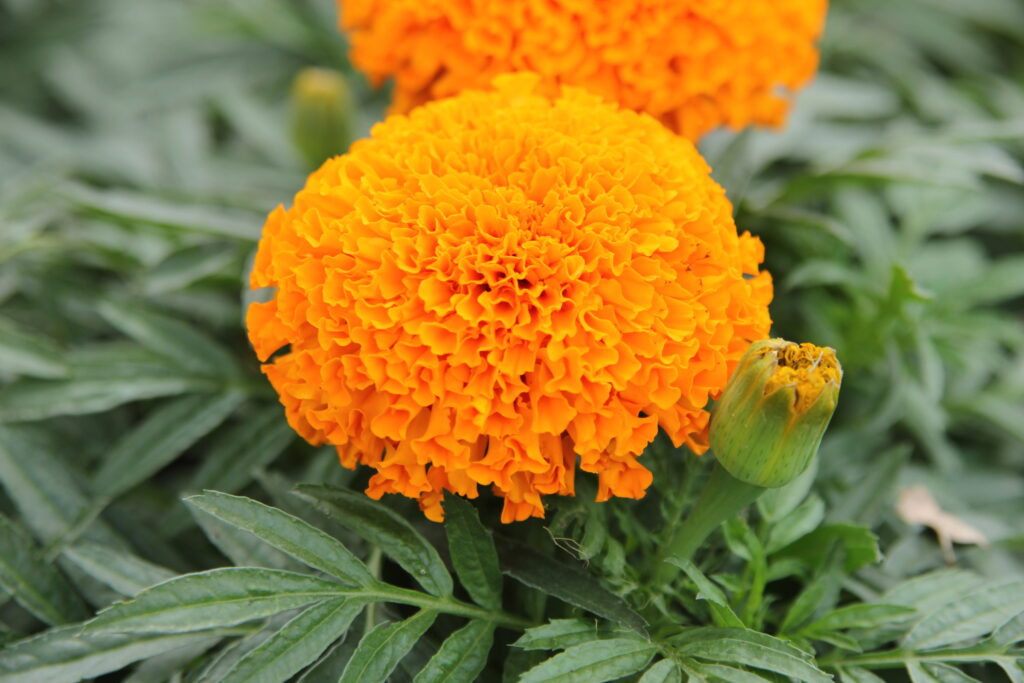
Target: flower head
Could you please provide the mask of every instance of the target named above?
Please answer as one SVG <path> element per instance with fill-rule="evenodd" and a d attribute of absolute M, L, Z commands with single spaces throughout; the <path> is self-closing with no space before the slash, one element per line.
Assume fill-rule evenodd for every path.
<path fill-rule="evenodd" d="M 754 343 L 743 357 L 714 409 L 710 433 L 711 445 L 719 462 L 733 476 L 747 483 L 763 487 L 778 487 L 787 484 L 807 468 L 816 453 L 837 404 L 843 372 L 833 349 L 806 343 L 800 344 L 779 339 L 770 339 Z"/>
<path fill-rule="evenodd" d="M 342 26 L 350 32 L 353 62 L 376 82 L 395 77 L 394 111 L 405 112 L 425 101 L 449 96 L 468 88 L 486 87 L 496 73 L 530 71 L 541 74 L 551 93 L 557 92 L 555 84 L 577 85 L 625 107 L 648 113 L 691 140 L 722 124 L 736 129 L 751 124 L 778 125 L 783 121 L 790 94 L 808 81 L 818 65 L 814 42 L 823 26 L 827 0 L 340 0 Z"/>
<path fill-rule="evenodd" d="M 345 155 L 330 160 L 311 176 L 290 209 L 278 208 L 267 219 L 252 275 L 253 287 L 276 287 L 274 299 L 248 309 L 249 336 L 269 378 L 280 395 L 290 423 L 307 441 L 337 445 L 342 464 L 374 467 L 367 494 L 398 493 L 418 499 L 428 517 L 439 520 L 444 489 L 473 498 L 482 484 L 505 497 L 504 522 L 543 515 L 543 494 L 572 495 L 576 466 L 598 475 L 599 497 L 641 497 L 652 478 L 637 458 L 661 426 L 676 443 L 706 449 L 709 398 L 717 395 L 749 342 L 767 335 L 770 275 L 757 269 L 764 252 L 757 238 L 737 234 L 728 201 L 693 146 L 648 117 L 624 110 L 574 87 L 552 99 L 538 91 L 537 77 L 520 74 L 496 79 L 496 91 L 470 91 L 385 120 Z"/>

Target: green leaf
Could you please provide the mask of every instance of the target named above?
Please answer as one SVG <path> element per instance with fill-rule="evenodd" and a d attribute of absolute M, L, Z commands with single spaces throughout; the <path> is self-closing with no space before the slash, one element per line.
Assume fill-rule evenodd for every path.
<path fill-rule="evenodd" d="M 883 595 L 881 601 L 887 604 L 903 605 L 916 608 L 923 614 L 927 614 L 942 606 L 955 601 L 983 585 L 983 579 L 974 572 L 956 569 L 941 569 L 915 577 L 895 586 Z"/>
<path fill-rule="evenodd" d="M 504 572 L 523 584 L 546 593 L 566 602 L 641 632 L 646 628 L 646 621 L 621 598 L 607 590 L 598 580 L 576 566 L 562 563 L 538 552 L 523 543 L 503 538 L 499 544 L 499 552 Z"/>
<path fill-rule="evenodd" d="M 444 502 L 445 526 L 452 563 L 460 581 L 476 603 L 486 608 L 497 610 L 501 609 L 501 598 L 502 578 L 496 550 L 489 531 L 483 526 L 475 509 L 469 502 L 460 497 L 447 493 Z"/>
<path fill-rule="evenodd" d="M 840 679 L 843 683 L 885 683 L 884 679 L 881 678 L 866 669 L 855 667 L 841 668 L 838 671 Z"/>
<path fill-rule="evenodd" d="M 148 349 L 168 359 L 185 370 L 215 377 L 229 376 L 237 373 L 237 363 L 234 357 L 219 344 L 181 320 L 140 308 L 139 304 L 107 300 L 99 303 L 97 310 L 110 324 Z"/>
<path fill-rule="evenodd" d="M 284 681 L 315 660 L 333 642 L 344 635 L 353 621 L 364 608 L 365 603 L 342 598 L 325 601 L 310 607 L 295 617 L 261 645 L 247 654 L 221 679 L 221 683 L 242 683 L 246 681 Z"/>
<path fill-rule="evenodd" d="M 246 568 L 222 568 L 179 577 L 145 590 L 132 600 L 116 604 L 102 611 L 86 625 L 87 632 L 171 633 L 193 631 L 235 625 L 320 601 L 348 594 L 342 585 L 306 575 L 278 570 Z"/>
<path fill-rule="evenodd" d="M 205 378 L 159 374 L 155 376 L 113 377 L 105 379 L 73 378 L 66 380 L 40 380 L 32 379 L 20 380 L 8 385 L 0 396 L 0 420 L 7 422 L 32 421 L 67 415 L 82 415 L 102 412 L 130 402 L 194 392 L 211 392 L 219 388 L 217 383 Z"/>
<path fill-rule="evenodd" d="M 613 680 L 634 674 L 644 669 L 658 650 L 651 642 L 637 638 L 614 638 L 589 642 L 576 645 L 530 669 L 519 679 L 521 683 L 543 683 L 547 682 L 570 683 L 599 683 Z"/>
<path fill-rule="evenodd" d="M 17 508 L 25 523 L 42 542 L 49 544 L 66 535 L 73 525 L 87 513 L 88 500 L 78 487 L 78 479 L 49 450 L 47 444 L 20 429 L 0 426 L 0 481 Z M 101 520 L 95 520 L 82 536 L 103 545 L 127 549 L 127 545 Z"/>
<path fill-rule="evenodd" d="M 268 506 L 248 498 L 211 491 L 185 499 L 187 503 L 226 523 L 248 532 L 269 545 L 314 568 L 354 585 L 370 586 L 377 581 L 363 563 L 339 542 L 322 531 L 279 509 Z"/>
<path fill-rule="evenodd" d="M 143 286 L 146 293 L 151 296 L 179 290 L 207 277 L 217 274 L 229 266 L 235 259 L 236 248 L 232 246 L 204 243 L 176 252 L 145 274 Z"/>
<path fill-rule="evenodd" d="M 770 527 L 765 549 L 767 553 L 771 554 L 791 544 L 814 530 L 825 517 L 825 505 L 821 498 L 816 495 L 812 495 L 791 512 Z"/>
<path fill-rule="evenodd" d="M 61 378 L 69 375 L 69 368 L 62 352 L 49 338 L 26 329 L 6 318 L 0 316 L 0 374 L 6 373 L 41 378 Z"/>
<path fill-rule="evenodd" d="M 30 538 L 7 517 L 0 513 L 0 585 L 15 598 L 17 602 L 43 621 L 51 625 L 67 623 L 87 618 L 89 612 L 61 573 L 52 565 L 48 563 Z"/>
<path fill-rule="evenodd" d="M 281 405 L 274 405 L 257 412 L 218 432 L 216 440 L 206 452 L 203 460 L 199 465 L 185 490 L 197 491 L 208 489 L 233 493 L 240 490 L 252 480 L 252 474 L 255 469 L 267 465 L 295 440 L 296 435 L 283 417 Z"/>
<path fill-rule="evenodd" d="M 1016 580 L 993 586 L 987 586 L 961 597 L 929 614 L 914 626 L 904 641 L 904 646 L 912 649 L 933 648 L 958 642 L 985 635 L 1024 611 L 1024 580 Z"/>
<path fill-rule="evenodd" d="M 493 642 L 494 626 L 486 622 L 474 620 L 448 637 L 427 664 L 414 678 L 414 683 L 441 683 L 465 681 L 475 681 L 486 665 L 489 653 Z"/>
<path fill-rule="evenodd" d="M 422 610 L 403 622 L 379 624 L 363 636 L 337 683 L 362 683 L 366 681 L 385 681 L 401 660 L 410 650 L 436 619 L 437 613 L 430 610 Z"/>
<path fill-rule="evenodd" d="M 596 640 L 600 637 L 596 622 L 579 619 L 553 619 L 549 623 L 527 629 L 512 645 L 525 650 L 561 650 L 585 642 Z"/>
<path fill-rule="evenodd" d="M 710 604 L 713 619 L 717 626 L 727 627 L 744 628 L 746 624 L 736 615 L 722 590 L 711 581 L 689 560 L 681 560 L 677 558 L 669 558 L 667 561 L 683 570 L 690 579 L 697 586 L 698 592 L 696 596 L 698 600 L 707 600 Z"/>
<path fill-rule="evenodd" d="M 261 567 L 299 572 L 305 572 L 305 567 L 285 553 L 273 548 L 250 533 L 220 519 L 197 507 L 189 507 L 192 518 L 198 525 L 209 541 L 227 558 L 235 565 L 241 567 Z"/>
<path fill-rule="evenodd" d="M 672 641 L 680 654 L 729 665 L 742 665 L 774 672 L 810 683 L 828 683 L 832 678 L 817 668 L 807 654 L 793 647 L 784 641 L 755 631 L 736 629 L 695 629 Z"/>
<path fill-rule="evenodd" d="M 844 567 L 846 572 L 852 573 L 866 565 L 877 562 L 881 559 L 877 536 L 866 527 L 852 524 L 825 524 L 786 547 L 783 554 L 799 556 L 816 566 L 824 561 L 827 553 L 834 542 L 838 542 L 843 548 L 846 554 Z"/>
<path fill-rule="evenodd" d="M 638 683 L 682 683 L 682 675 L 678 666 L 674 661 L 667 659 L 662 659 L 649 668 L 640 678 Z"/>
<path fill-rule="evenodd" d="M 769 683 L 769 679 L 755 673 L 733 666 L 703 662 L 692 661 L 688 666 L 698 672 L 709 676 L 716 681 L 722 681 L 726 683 Z"/>
<path fill-rule="evenodd" d="M 939 662 L 926 662 L 910 661 L 905 664 L 912 683 L 979 683 L 978 680 L 949 665 Z"/>
<path fill-rule="evenodd" d="M 0 679 L 5 683 L 74 683 L 118 670 L 136 661 L 148 658 L 210 639 L 208 634 L 145 635 L 83 632 L 81 625 L 72 625 L 49 630 L 38 636 L 9 645 L 0 652 Z"/>
<path fill-rule="evenodd" d="M 299 495 L 313 502 L 318 509 L 326 513 L 369 542 L 379 545 L 384 552 L 407 571 L 429 592 L 438 596 L 450 596 L 453 589 L 452 579 L 435 548 L 402 517 L 381 504 L 373 501 L 364 495 L 352 491 L 318 485 L 301 485 L 296 488 Z"/>
<path fill-rule="evenodd" d="M 174 578 L 177 574 L 165 568 L 142 559 L 128 552 L 108 546 L 89 542 L 80 542 L 64 550 L 64 556 L 90 576 L 125 596 L 132 596 L 153 585 Z"/>
<path fill-rule="evenodd" d="M 146 418 L 116 442 L 94 478 L 92 488 L 101 499 L 113 499 L 144 481 L 169 463 L 219 425 L 237 408 L 244 398 L 242 394 L 232 392 L 227 394 L 188 396 L 170 401 L 149 413 Z"/>
<path fill-rule="evenodd" d="M 882 604 L 854 604 L 839 608 L 803 628 L 804 633 L 843 630 L 857 628 L 873 628 L 895 622 L 906 621 L 917 613 L 915 609 L 903 606 Z"/>
<path fill-rule="evenodd" d="M 174 201 L 162 200 L 146 194 L 121 190 L 96 191 L 82 186 L 77 186 L 68 191 L 69 198 L 81 207 L 99 215 L 130 223 L 139 223 L 182 232 L 213 235 L 254 242 L 258 239 L 263 221 L 259 216 L 210 206 L 187 205 Z"/>
<path fill-rule="evenodd" d="M 817 476 L 819 459 L 813 458 L 806 470 L 790 483 L 784 486 L 767 490 L 758 497 L 756 504 L 759 512 L 764 519 L 770 523 L 774 523 L 785 517 L 795 509 L 806 497 Z"/>

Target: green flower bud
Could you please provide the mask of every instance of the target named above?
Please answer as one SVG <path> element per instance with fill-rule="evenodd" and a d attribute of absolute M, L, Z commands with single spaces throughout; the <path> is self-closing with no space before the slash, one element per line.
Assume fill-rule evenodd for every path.
<path fill-rule="evenodd" d="M 807 468 L 817 451 L 826 428 L 836 407 L 843 372 L 833 349 L 807 343 L 799 344 L 779 339 L 754 342 L 742 358 L 713 410 L 710 429 L 710 443 L 716 457 L 724 469 L 737 479 L 761 487 L 780 487 L 793 480 Z"/>
<path fill-rule="evenodd" d="M 351 141 L 353 109 L 350 92 L 343 76 L 338 72 L 321 68 L 305 68 L 297 74 L 293 83 L 291 111 L 293 140 L 302 156 L 312 168 L 319 167 L 326 159 L 346 152 Z"/>

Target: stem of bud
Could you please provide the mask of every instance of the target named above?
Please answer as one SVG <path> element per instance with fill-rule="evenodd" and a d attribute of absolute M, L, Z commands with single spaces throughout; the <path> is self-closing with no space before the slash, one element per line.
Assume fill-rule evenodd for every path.
<path fill-rule="evenodd" d="M 669 558 L 688 560 L 710 534 L 723 522 L 735 515 L 761 495 L 767 489 L 741 481 L 734 477 L 716 462 L 699 498 L 684 520 L 677 526 L 663 549 L 656 566 L 655 585 L 660 586 L 666 584 L 681 570 L 677 567 L 664 561 Z"/>

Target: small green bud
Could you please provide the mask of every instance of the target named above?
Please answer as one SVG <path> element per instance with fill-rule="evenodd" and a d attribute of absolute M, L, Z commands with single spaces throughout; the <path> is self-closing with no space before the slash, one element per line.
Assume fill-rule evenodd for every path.
<path fill-rule="evenodd" d="M 319 167 L 326 159 L 346 152 L 351 141 L 353 109 L 350 93 L 346 81 L 340 73 L 327 69 L 309 67 L 299 72 L 293 81 L 291 111 L 293 140 L 302 156 L 312 168 Z"/>
<path fill-rule="evenodd" d="M 718 462 L 736 479 L 761 487 L 780 487 L 790 482 L 806 469 L 815 455 L 836 406 L 842 377 L 842 370 L 833 349 L 807 343 L 799 344 L 778 339 L 755 342 L 743 356 L 713 410 L 710 429 L 710 443 Z"/>

